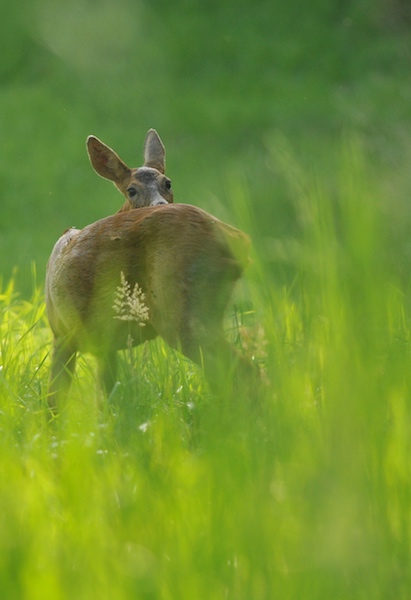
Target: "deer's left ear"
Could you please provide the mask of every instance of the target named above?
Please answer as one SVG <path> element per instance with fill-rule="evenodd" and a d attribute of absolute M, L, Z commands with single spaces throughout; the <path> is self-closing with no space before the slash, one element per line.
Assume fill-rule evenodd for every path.
<path fill-rule="evenodd" d="M 144 144 L 144 166 L 154 168 L 164 174 L 165 170 L 165 148 L 158 134 L 155 129 L 150 129 L 147 134 Z"/>

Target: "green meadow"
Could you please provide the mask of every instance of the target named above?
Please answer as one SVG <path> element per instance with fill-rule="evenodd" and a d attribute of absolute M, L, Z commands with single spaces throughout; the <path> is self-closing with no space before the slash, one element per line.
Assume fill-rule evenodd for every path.
<path fill-rule="evenodd" d="M 409 599 L 411 591 L 411 307 L 410 303 L 411 149 L 410 10 L 403 0 L 348 2 L 292 0 L 288 3 L 178 0 L 174 2 L 63 0 L 5 1 L 0 8 L 0 391 L 0 594 L 3 599 L 282 600 Z M 215 400 L 199 368 L 158 340 L 121 354 L 119 382 L 108 399 L 103 399 L 95 384 L 93 358 L 81 356 L 67 404 L 52 418 L 46 400 L 52 340 L 45 313 L 44 280 L 46 261 L 57 238 L 68 226 L 82 227 L 119 209 L 123 201 L 115 189 L 93 173 L 84 148 L 87 135 L 96 134 L 132 166 L 141 165 L 143 139 L 149 127 L 156 127 L 167 149 L 167 173 L 173 182 L 175 201 L 195 204 L 245 231 L 252 239 L 252 263 L 236 290 L 225 323 L 227 338 L 261 370 L 263 384 L 250 399 Z"/>

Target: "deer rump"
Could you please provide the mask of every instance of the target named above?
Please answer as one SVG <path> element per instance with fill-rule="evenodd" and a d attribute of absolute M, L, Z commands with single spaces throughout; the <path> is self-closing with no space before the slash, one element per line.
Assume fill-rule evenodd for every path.
<path fill-rule="evenodd" d="M 181 204 L 139 208 L 104 218 L 80 230 L 70 229 L 56 243 L 47 266 L 46 289 L 46 302 L 49 321 L 56 340 L 66 349 L 64 353 L 89 352 L 100 357 L 160 335 L 170 346 L 179 350 L 196 362 L 201 363 L 202 354 L 221 342 L 224 312 L 235 284 L 248 261 L 249 241 L 246 235 L 194 206 Z M 123 276 L 132 291 L 137 283 L 145 295 L 144 303 L 148 310 L 148 320 L 144 323 L 117 318 L 113 305 Z"/>

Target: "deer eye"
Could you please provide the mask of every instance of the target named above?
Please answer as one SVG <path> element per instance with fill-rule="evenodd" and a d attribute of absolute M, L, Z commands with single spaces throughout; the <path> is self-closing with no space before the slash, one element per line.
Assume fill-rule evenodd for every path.
<path fill-rule="evenodd" d="M 166 180 L 165 185 L 168 190 L 171 190 L 171 182 L 170 180 Z"/>
<path fill-rule="evenodd" d="M 136 190 L 133 188 L 131 187 L 127 189 L 127 192 L 128 196 L 132 198 L 133 197 L 137 194 Z"/>

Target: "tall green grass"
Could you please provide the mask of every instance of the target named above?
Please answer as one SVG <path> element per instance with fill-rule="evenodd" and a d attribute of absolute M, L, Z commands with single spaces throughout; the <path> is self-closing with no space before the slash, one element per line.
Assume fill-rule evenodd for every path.
<path fill-rule="evenodd" d="M 44 406 L 51 338 L 45 318 L 42 289 L 35 290 L 30 301 L 20 300 L 10 282 L 0 294 L 0 587 L 3 598 L 105 599 L 285 599 L 409 598 L 410 584 L 410 397 L 411 383 L 409 305 L 400 269 L 394 269 L 385 202 L 358 141 L 347 141 L 329 173 L 302 170 L 285 140 L 276 140 L 268 147 L 286 185 L 297 225 L 292 236 L 260 241 L 253 207 L 252 180 L 235 172 L 226 178 L 232 216 L 254 239 L 254 261 L 227 318 L 227 335 L 264 370 L 259 407 L 215 404 L 199 369 L 157 340 L 123 357 L 121 384 L 103 405 L 93 385 L 93 364 L 86 356 L 80 363 L 69 401 L 55 421 Z"/>

